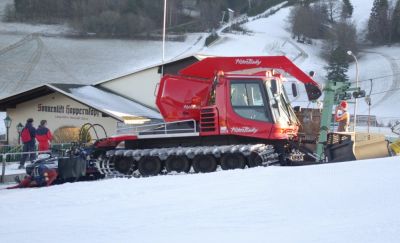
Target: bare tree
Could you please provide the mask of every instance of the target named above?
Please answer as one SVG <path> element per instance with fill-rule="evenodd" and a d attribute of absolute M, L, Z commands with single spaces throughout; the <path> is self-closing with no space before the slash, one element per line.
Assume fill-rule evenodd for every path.
<path fill-rule="evenodd" d="M 340 8 L 339 4 L 337 0 L 325 0 L 325 4 L 326 4 L 330 23 L 334 23 L 336 20 L 339 13 Z"/>
<path fill-rule="evenodd" d="M 314 38 L 318 39 L 324 37 L 324 33 L 327 23 L 327 14 L 326 5 L 322 4 L 316 4 L 312 6 L 302 5 L 298 5 L 293 8 L 289 16 L 289 22 L 291 26 L 291 30 L 293 35 L 299 39 L 303 36 L 310 38 Z"/>

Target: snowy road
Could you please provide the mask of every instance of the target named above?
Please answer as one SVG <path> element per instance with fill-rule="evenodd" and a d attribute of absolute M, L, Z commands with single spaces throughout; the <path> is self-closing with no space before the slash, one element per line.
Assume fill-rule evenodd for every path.
<path fill-rule="evenodd" d="M 314 166 L 292 167 L 272 167 L 230 171 L 222 171 L 214 173 L 176 176 L 161 176 L 137 179 L 117 179 L 69 184 L 37 189 L 4 190 L 0 191 L 0 238 L 2 242 L 149 242 L 189 242 L 193 243 L 202 242 L 280 242 L 335 243 L 340 242 L 363 243 L 400 243 L 400 195 L 398 191 L 400 183 L 400 168 L 399 157 L 374 160 Z"/>
<path fill-rule="evenodd" d="M 393 90 L 393 92 L 387 92 L 387 93 L 383 95 L 382 99 L 375 103 L 372 107 L 372 108 L 376 108 L 376 107 L 389 99 L 394 96 L 394 95 L 399 96 L 400 92 L 400 81 L 400 67 L 397 60 L 395 60 L 399 57 L 394 57 L 384 53 L 374 52 L 369 52 L 371 53 L 375 53 L 385 58 L 390 65 L 391 69 L 391 74 L 387 74 L 390 75 L 394 75 L 392 76 L 387 79 L 392 80 L 391 85 L 386 87 L 386 90 Z"/>

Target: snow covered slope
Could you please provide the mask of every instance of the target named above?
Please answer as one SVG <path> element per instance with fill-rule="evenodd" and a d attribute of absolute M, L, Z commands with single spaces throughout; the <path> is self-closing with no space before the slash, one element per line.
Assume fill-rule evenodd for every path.
<path fill-rule="evenodd" d="M 253 33 L 249 35 L 227 34 L 222 33 L 222 39 L 211 46 L 202 50 L 203 54 L 212 55 L 234 56 L 237 55 L 243 56 L 248 55 L 286 55 L 306 72 L 311 70 L 316 71 L 315 79 L 323 85 L 325 81 L 327 62 L 320 57 L 322 46 L 322 41 L 316 41 L 311 45 L 298 43 L 290 38 L 290 34 L 287 30 L 288 26 L 287 20 L 291 7 L 287 7 L 266 18 L 257 18 L 243 25 Z M 394 45 L 389 47 L 371 48 L 364 48 L 360 54 L 359 61 L 360 86 L 369 93 L 371 85 L 368 80 L 373 78 L 372 102 L 371 115 L 376 115 L 380 121 L 386 123 L 396 120 L 400 120 L 400 110 L 392 107 L 399 102 L 400 92 L 400 49 L 400 45 Z M 354 6 L 353 20 L 358 27 L 358 33 L 361 40 L 363 38 L 366 26 L 374 0 L 352 0 L 351 2 Z M 293 105 L 316 107 L 308 102 L 305 94 L 305 90 L 300 88 L 301 96 L 292 100 Z M 364 99 L 359 99 L 359 103 L 358 114 L 368 115 L 368 107 Z M 352 63 L 348 72 L 348 76 L 355 87 L 355 64 Z M 354 109 L 351 104 L 349 109 L 352 113 Z M 374 78 L 383 76 L 386 78 L 380 78 L 376 79 Z"/>
<path fill-rule="evenodd" d="M 70 83 L 91 83 L 125 74 L 142 67 L 149 66 L 160 62 L 161 56 L 161 41 L 151 41 L 105 40 L 98 39 L 92 40 L 85 40 L 47 37 L 41 36 L 40 40 L 34 39 L 6 52 L 0 52 L 0 98 L 14 92 L 34 86 L 41 83 L 61 82 Z M 249 35 L 231 34 L 221 34 L 222 38 L 213 45 L 207 48 L 202 47 L 204 40 L 198 41 L 205 34 L 198 34 L 190 35 L 186 42 L 168 42 L 166 47 L 167 59 L 198 53 L 208 55 L 233 56 L 266 55 L 286 55 L 306 72 L 311 70 L 316 71 L 315 79 L 323 85 L 325 81 L 326 72 L 324 68 L 327 64 L 320 56 L 322 41 L 314 41 L 313 45 L 308 45 L 295 42 L 289 36 L 287 20 L 291 8 L 287 7 L 266 18 L 253 18 L 243 26 L 253 32 Z M 367 48 L 360 53 L 359 63 L 361 86 L 368 93 L 370 89 L 369 79 L 384 76 L 385 78 L 374 79 L 371 115 L 377 115 L 380 121 L 387 122 L 400 119 L 400 110 L 392 107 L 398 103 L 400 95 L 400 46 L 395 45 L 390 47 Z M 19 32 L 30 33 L 27 25 L 19 24 L 13 26 L 7 23 L 0 23 L 0 51 L 25 37 Z M 361 39 L 374 0 L 350 0 L 354 7 L 353 19 L 359 28 L 359 35 Z M 32 32 L 51 34 L 64 31 L 62 27 L 38 26 L 31 26 Z M 292 104 L 306 107 L 317 107 L 308 102 L 304 90 L 300 88 L 301 96 L 292 100 Z M 360 98 L 358 114 L 368 114 L 368 108 L 364 100 Z M 355 82 L 355 65 L 352 64 L 348 73 L 351 81 Z M 9 32 L 15 28 L 17 33 Z M 4 129 L 0 123 L 0 132 Z M 353 111 L 351 104 L 349 111 Z"/>
<path fill-rule="evenodd" d="M 1 205 L 0 240 L 4 242 L 138 242 L 146 243 L 169 242 L 211 242 L 302 242 L 313 243 L 317 242 L 388 243 L 400 242 L 400 195 L 398 191 L 400 183 L 400 164 L 399 157 L 374 160 L 313 166 L 295 167 L 262 167 L 244 170 L 224 171 L 207 174 L 164 176 L 136 179 L 116 179 L 69 184 L 37 189 L 4 190 L 0 192 Z"/>

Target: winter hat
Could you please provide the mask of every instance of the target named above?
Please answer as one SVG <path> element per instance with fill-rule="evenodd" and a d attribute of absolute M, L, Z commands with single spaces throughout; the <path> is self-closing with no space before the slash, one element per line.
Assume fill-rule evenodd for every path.
<path fill-rule="evenodd" d="M 340 105 L 343 109 L 347 109 L 348 107 L 348 103 L 345 101 L 341 101 Z"/>
<path fill-rule="evenodd" d="M 27 119 L 27 123 L 33 123 L 33 119 L 32 118 L 28 118 L 30 119 Z"/>

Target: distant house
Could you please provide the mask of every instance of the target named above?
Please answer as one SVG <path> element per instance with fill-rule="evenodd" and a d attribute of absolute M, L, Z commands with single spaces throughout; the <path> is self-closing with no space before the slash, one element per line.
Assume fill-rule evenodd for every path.
<path fill-rule="evenodd" d="M 153 109 L 156 110 L 155 101 L 156 88 L 163 74 L 177 74 L 181 69 L 199 61 L 203 57 L 195 56 L 188 56 L 180 59 L 172 60 L 164 64 L 158 64 L 137 70 L 122 76 L 116 78 L 95 83 L 94 86 L 99 87 L 105 90 L 109 90 L 126 98 L 132 99 L 136 102 Z"/>
<path fill-rule="evenodd" d="M 200 57 L 190 56 L 170 61 L 167 63 L 155 65 L 129 73 L 123 76 L 100 82 L 93 85 L 51 83 L 38 86 L 6 97 L 0 100 L 0 112 L 6 112 L 8 116 L 12 119 L 12 124 L 9 131 L 9 139 L 10 143 L 18 143 L 18 133 L 16 127 L 18 123 L 25 124 L 26 118 L 34 118 L 36 127 L 42 119 L 47 120 L 49 129 L 55 131 L 61 127 L 70 126 L 79 128 L 86 123 L 96 123 L 104 126 L 108 135 L 116 134 L 119 130 L 123 130 L 133 124 L 140 124 L 152 122 L 162 122 L 163 118 L 159 113 L 155 104 L 155 92 L 160 79 L 163 74 L 177 74 L 181 69 L 190 65 L 200 60 Z"/>
<path fill-rule="evenodd" d="M 357 122 L 357 126 L 368 126 L 368 122 L 370 126 L 377 126 L 378 122 L 377 121 L 377 117 L 374 115 L 369 116 L 367 115 L 358 115 L 356 116 Z M 354 116 L 352 114 L 351 116 L 351 122 L 355 121 L 354 120 Z"/>
<path fill-rule="evenodd" d="M 46 84 L 12 95 L 0 100 L 0 111 L 7 112 L 7 114 L 12 120 L 12 124 L 9 131 L 9 141 L 14 144 L 18 142 L 18 134 L 16 126 L 20 123 L 24 125 L 28 118 L 33 118 L 35 127 L 43 119 L 48 121 L 48 128 L 53 132 L 63 127 L 75 127 L 79 128 L 86 123 L 99 124 L 105 128 L 107 135 L 115 134 L 117 129 L 123 124 L 139 124 L 151 121 L 161 121 L 162 117 L 158 112 L 141 105 L 131 100 L 127 99 L 108 91 L 89 85 L 65 84 Z M 106 135 L 100 134 L 104 137 Z"/>

